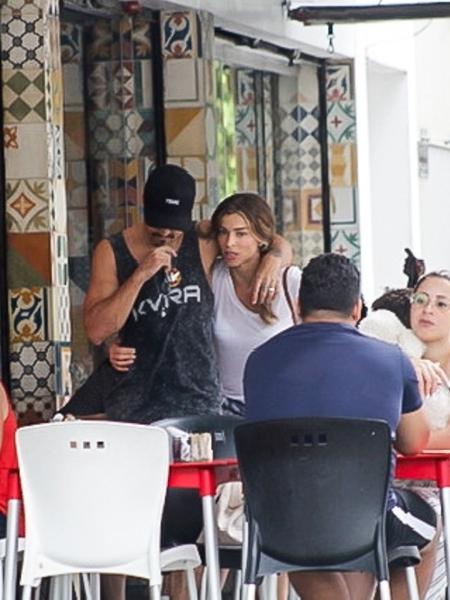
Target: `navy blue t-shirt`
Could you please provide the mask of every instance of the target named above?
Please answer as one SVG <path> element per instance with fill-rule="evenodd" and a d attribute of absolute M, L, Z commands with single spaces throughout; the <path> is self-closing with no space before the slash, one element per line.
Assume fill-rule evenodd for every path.
<path fill-rule="evenodd" d="M 414 412 L 422 405 L 415 372 L 407 356 L 396 346 L 366 336 L 350 325 L 334 323 L 308 323 L 293 327 L 275 336 L 251 353 L 246 364 L 244 376 L 244 389 L 247 419 L 254 421 L 306 416 L 380 419 L 388 422 L 394 435 L 402 413 Z"/>

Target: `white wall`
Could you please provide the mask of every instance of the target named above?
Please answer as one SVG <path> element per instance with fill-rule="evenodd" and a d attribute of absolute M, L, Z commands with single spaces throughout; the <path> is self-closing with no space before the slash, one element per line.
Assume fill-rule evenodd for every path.
<path fill-rule="evenodd" d="M 371 173 L 370 183 L 373 275 L 373 293 L 375 298 L 382 294 L 385 287 L 405 287 L 406 279 L 402 272 L 405 247 L 412 247 L 411 220 L 411 185 L 410 174 L 408 84 L 407 75 L 403 72 L 389 70 L 369 61 L 368 68 L 369 157 Z"/>
<path fill-rule="evenodd" d="M 422 256 L 425 260 L 427 271 L 439 269 L 450 269 L 450 236 L 449 232 L 450 224 L 450 150 L 429 146 L 429 173 L 427 179 L 420 179 L 420 203 L 422 246 Z"/>

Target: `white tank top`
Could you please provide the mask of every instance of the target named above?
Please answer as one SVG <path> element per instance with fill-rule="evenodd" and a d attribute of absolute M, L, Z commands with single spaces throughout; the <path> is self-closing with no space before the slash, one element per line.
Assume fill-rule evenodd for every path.
<path fill-rule="evenodd" d="M 223 396 L 244 402 L 243 385 L 243 378 L 245 363 L 250 353 L 257 347 L 278 333 L 294 325 L 292 314 L 287 301 L 283 286 L 272 305 L 272 309 L 278 320 L 273 324 L 266 324 L 259 315 L 247 309 L 237 296 L 229 270 L 222 260 L 218 260 L 214 266 L 212 280 L 212 287 L 214 295 L 214 338 L 218 360 L 221 391 Z M 290 266 L 287 273 L 287 286 L 291 300 L 294 305 L 298 302 L 301 274 L 300 268 L 294 266 Z"/>

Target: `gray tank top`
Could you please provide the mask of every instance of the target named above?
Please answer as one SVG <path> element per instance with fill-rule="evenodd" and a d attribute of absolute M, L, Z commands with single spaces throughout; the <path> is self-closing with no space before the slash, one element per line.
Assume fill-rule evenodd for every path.
<path fill-rule="evenodd" d="M 219 411 L 219 393 L 216 360 L 213 344 L 213 295 L 203 269 L 200 257 L 197 233 L 194 229 L 186 233 L 177 255 L 175 264 L 183 278 L 178 286 L 169 288 L 163 269 L 142 286 L 129 317 L 119 334 L 122 345 L 136 347 L 136 361 L 132 368 L 114 387 L 105 400 L 105 409 L 108 416 L 115 420 L 145 423 L 168 417 L 215 413 Z M 115 256 L 119 285 L 128 279 L 137 267 L 137 262 L 128 249 L 123 234 L 119 233 L 111 237 L 110 242 Z"/>

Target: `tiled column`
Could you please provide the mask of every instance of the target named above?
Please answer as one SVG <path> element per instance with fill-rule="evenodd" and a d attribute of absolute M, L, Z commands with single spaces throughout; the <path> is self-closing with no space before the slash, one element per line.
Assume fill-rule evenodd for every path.
<path fill-rule="evenodd" d="M 320 147 L 319 138 L 319 106 L 317 68 L 313 65 L 304 64 L 300 66 L 297 75 L 280 77 L 280 107 L 282 136 L 281 145 L 281 167 L 282 175 L 284 232 L 293 247 L 296 262 L 304 266 L 311 257 L 323 252 L 322 216 L 321 201 L 322 192 Z"/>
<path fill-rule="evenodd" d="M 328 116 L 329 164 L 331 215 L 332 251 L 343 254 L 359 265 L 360 253 L 360 244 L 356 197 L 357 191 L 356 168 L 355 115 L 354 91 L 351 68 L 351 64 L 335 64 L 327 67 L 327 94 Z"/>
<path fill-rule="evenodd" d="M 212 17 L 209 13 L 184 11 L 182 12 L 163 12 L 161 18 L 165 92 L 165 118 L 167 162 L 180 165 L 187 169 L 196 180 L 197 186 L 196 209 L 196 218 L 207 217 L 218 200 L 218 190 L 215 155 L 216 151 L 216 128 L 214 106 L 214 93 L 213 48 L 214 34 Z"/>
<path fill-rule="evenodd" d="M 74 388 L 78 388 L 86 379 L 94 365 L 92 349 L 85 334 L 83 322 L 83 304 L 89 280 L 91 242 L 95 245 L 100 239 L 142 220 L 142 194 L 147 172 L 154 162 L 155 153 L 152 84 L 152 53 L 149 19 L 141 15 L 125 15 L 109 21 L 99 19 L 92 25 L 64 24 L 62 28 L 62 48 L 64 83 L 64 116 L 68 204 L 69 266 L 73 332 L 73 353 L 72 368 Z M 89 207 L 87 180 L 88 172 L 92 203 Z M 85 136 L 86 119 L 89 123 L 89 135 Z M 82 72 L 87 64 L 87 73 Z"/>
<path fill-rule="evenodd" d="M 4 122 L 4 141 L 7 207 L 9 308 L 10 312 L 10 352 L 13 402 L 21 420 L 27 422 L 48 417 L 54 408 L 55 402 L 71 385 L 68 368 L 70 361 L 70 330 L 67 265 L 66 206 L 63 166 L 61 69 L 60 58 L 58 2 L 54 0 L 8 0 L 1 8 L 1 32 Z"/>

